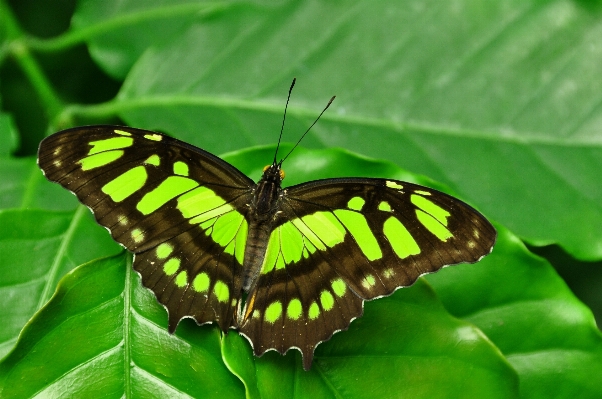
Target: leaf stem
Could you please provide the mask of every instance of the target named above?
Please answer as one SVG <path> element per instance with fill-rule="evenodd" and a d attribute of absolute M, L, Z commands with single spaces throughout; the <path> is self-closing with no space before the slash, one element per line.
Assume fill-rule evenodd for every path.
<path fill-rule="evenodd" d="M 31 49 L 44 52 L 52 52 L 61 51 L 90 40 L 131 26 L 137 24 L 153 22 L 171 18 L 176 18 L 184 16 L 196 15 L 200 18 L 210 15 L 223 10 L 228 7 L 221 3 L 217 2 L 215 3 L 197 3 L 177 5 L 171 5 L 132 12 L 119 13 L 98 22 L 72 28 L 64 34 L 50 39 L 29 38 L 27 42 Z"/>
<path fill-rule="evenodd" d="M 2 23 L 5 27 L 8 39 L 5 49 L 6 53 L 12 55 L 15 60 L 37 93 L 43 104 L 47 117 L 52 121 L 62 110 L 64 106 L 44 73 L 37 60 L 33 57 L 27 44 L 27 39 L 25 34 L 19 25 L 18 21 L 10 8 L 4 0 L 0 0 L 0 15 L 2 15 Z"/>

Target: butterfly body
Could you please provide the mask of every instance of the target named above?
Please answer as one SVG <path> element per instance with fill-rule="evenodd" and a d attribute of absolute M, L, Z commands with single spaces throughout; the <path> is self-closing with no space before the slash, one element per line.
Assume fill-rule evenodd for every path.
<path fill-rule="evenodd" d="M 281 186 L 282 177 L 281 172 L 281 166 L 275 163 L 270 166 L 265 168 L 264 174 L 253 190 L 253 196 L 247 217 L 249 221 L 249 230 L 246 248 L 245 247 L 244 263 L 245 271 L 244 275 L 243 290 L 248 293 L 253 283 L 256 279 L 261 269 L 267 247 L 268 238 L 275 225 L 283 190 Z"/>
<path fill-rule="evenodd" d="M 281 161 L 266 168 L 259 182 L 254 182 L 233 166 L 205 151 L 159 133 L 119 126 L 89 126 L 65 130 L 48 137 L 40 145 L 38 163 L 48 179 L 63 185 L 91 209 L 98 223 L 107 228 L 114 239 L 134 254 L 134 269 L 140 274 L 143 285 L 152 291 L 168 313 L 168 331 L 173 334 L 181 318 L 191 317 L 199 324 L 215 322 L 224 333 L 233 327 L 247 338 L 258 357 L 269 349 L 284 353 L 292 347 L 301 351 L 305 370 L 310 368 L 316 346 L 338 331 L 347 329 L 352 320 L 363 315 L 363 301 L 389 295 L 399 288 L 411 285 L 419 276 L 436 271 L 445 266 L 465 262 L 476 262 L 491 251 L 496 237 L 496 231 L 483 216 L 465 203 L 438 191 L 406 182 L 388 179 L 346 178 L 318 180 L 282 189 Z"/>

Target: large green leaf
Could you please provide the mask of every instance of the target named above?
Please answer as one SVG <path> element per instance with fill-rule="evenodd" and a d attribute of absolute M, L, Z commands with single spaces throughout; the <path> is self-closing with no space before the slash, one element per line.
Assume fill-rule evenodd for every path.
<path fill-rule="evenodd" d="M 324 147 L 338 146 L 393 161 L 401 166 L 442 181 L 467 198 L 479 203 L 485 211 L 533 244 L 559 243 L 576 256 L 585 259 L 602 259 L 602 191 L 596 171 L 602 167 L 599 66 L 602 62 L 602 9 L 573 0 L 484 2 L 475 0 L 448 2 L 412 0 L 318 2 L 283 1 L 269 8 L 256 1 L 215 9 L 202 2 L 184 18 L 178 12 L 194 6 L 129 1 L 101 7 L 83 3 L 73 19 L 78 22 L 72 33 L 89 42 L 108 72 L 133 64 L 117 100 L 100 108 L 81 110 L 83 115 L 120 115 L 129 125 L 164 130 L 218 153 L 254 144 L 272 143 L 280 123 L 284 95 L 293 75 L 299 78 L 287 121 L 287 132 L 301 132 L 333 93 L 339 98 L 305 141 L 306 146 Z M 150 46 L 147 26 L 154 22 L 166 36 Z"/>
<path fill-rule="evenodd" d="M 300 355 L 294 349 L 284 357 L 271 352 L 256 360 L 247 342 L 233 331 L 221 342 L 221 359 L 215 358 L 220 351 L 218 330 L 212 326 L 197 327 L 188 319 L 171 339 L 166 331 L 166 313 L 147 291 L 140 287 L 139 278 L 129 271 L 131 266 L 123 257 L 87 265 L 78 269 L 61 284 L 56 297 L 25 328 L 14 351 L 0 365 L 0 373 L 5 389 L 22 389 L 49 394 L 64 387 L 74 387 L 72 392 L 85 393 L 89 389 L 113 389 L 119 396 L 137 392 L 138 386 L 195 396 L 199 395 L 189 384 L 203 384 L 216 373 L 215 380 L 226 381 L 224 370 L 229 370 L 241 380 L 251 396 L 269 397 L 294 395 L 300 397 L 320 396 L 366 397 L 375 392 L 385 394 L 392 391 L 423 397 L 515 397 L 520 386 L 522 397 L 541 397 L 557 391 L 559 397 L 570 397 L 579 391 L 584 397 L 597 397 L 602 390 L 602 382 L 587 377 L 602 363 L 602 337 L 595 327 L 591 313 L 570 292 L 547 263 L 532 256 L 512 234 L 498 226 L 501 234 L 493 253 L 477 264 L 455 266 L 429 277 L 447 309 L 460 320 L 450 318 L 423 280 L 410 288 L 399 290 L 391 297 L 366 303 L 364 316 L 352 323 L 349 331 L 339 333 L 316 349 L 315 362 L 310 372 L 302 371 Z M 428 184 L 429 180 L 406 173 L 389 163 L 362 158 L 340 150 L 306 150 L 299 147 L 286 162 L 287 181 L 292 185 L 299 180 L 349 174 L 388 176 Z M 229 154 L 225 158 L 251 176 L 260 174 L 261 166 L 272 158 L 274 150 L 272 146 Z M 57 344 L 67 354 L 55 368 L 43 371 L 48 379 L 38 379 L 29 371 L 52 358 Z M 105 379 L 92 386 L 81 386 L 81 373 L 101 373 Z M 187 374 L 180 369 L 197 370 L 196 361 L 214 364 L 209 371 Z M 106 247 L 99 238 L 89 239 L 85 251 Z M 13 269 L 24 269 L 29 262 L 16 257 L 9 263 Z M 239 380 L 228 380 L 226 389 L 242 393 Z M 141 302 L 127 299 L 129 290 L 142 296 Z M 68 293 L 74 298 L 86 298 L 83 304 L 62 297 Z M 93 317 L 115 320 L 109 326 L 97 321 Z M 126 327 L 127 317 L 140 322 L 131 328 Z M 32 226 L 28 231 L 34 241 L 38 230 Z M 134 358 L 130 369 L 122 365 Z M 77 284 L 79 278 L 90 282 Z M 283 154 L 291 147 L 284 145 Z"/>
<path fill-rule="evenodd" d="M 92 262 L 75 269 L 62 280 L 54 297 L 23 330 L 17 348 L 0 364 L 0 395 L 7 398 L 42 397 L 199 397 L 242 397 L 242 384 L 226 369 L 221 360 L 218 329 L 199 329 L 189 323 L 180 328 L 178 336 L 170 336 L 164 328 L 167 318 L 149 291 L 140 286 L 138 277 L 131 267 L 130 256 L 121 255 L 114 258 Z"/>

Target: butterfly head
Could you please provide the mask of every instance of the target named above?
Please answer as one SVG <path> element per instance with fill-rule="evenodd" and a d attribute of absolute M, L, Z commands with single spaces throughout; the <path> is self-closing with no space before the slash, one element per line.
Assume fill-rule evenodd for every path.
<path fill-rule="evenodd" d="M 274 163 L 270 165 L 266 165 L 263 169 L 263 174 L 262 181 L 269 181 L 279 183 L 285 178 L 285 173 L 281 166 L 282 161 L 278 163 L 274 162 Z"/>
<path fill-rule="evenodd" d="M 258 183 L 255 190 L 252 209 L 256 220 L 261 220 L 263 221 L 271 219 L 278 209 L 278 200 L 282 192 L 281 185 L 282 180 L 284 177 L 284 173 L 281 168 L 281 163 L 274 163 L 266 166 L 263 170 L 263 174 L 261 179 Z"/>

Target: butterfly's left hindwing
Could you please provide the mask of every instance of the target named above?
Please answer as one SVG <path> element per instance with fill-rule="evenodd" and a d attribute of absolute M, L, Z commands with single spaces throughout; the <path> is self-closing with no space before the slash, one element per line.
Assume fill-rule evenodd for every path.
<path fill-rule="evenodd" d="M 249 294 L 241 330 L 254 344 L 255 353 L 259 355 L 272 348 L 282 353 L 295 346 L 303 353 L 305 369 L 309 368 L 317 344 L 330 338 L 334 332 L 347 328 L 352 320 L 362 315 L 363 301 L 389 295 L 397 288 L 412 285 L 420 275 L 436 271 L 444 266 L 464 262 L 476 262 L 491 251 L 496 237 L 495 229 L 483 216 L 466 204 L 441 192 L 406 182 L 381 179 L 330 179 L 302 184 L 285 190 L 280 205 L 280 220 L 271 235 L 265 260 L 254 291 Z"/>
<path fill-rule="evenodd" d="M 242 265 L 247 232 L 245 214 L 254 183 L 235 168 L 213 155 L 167 136 L 144 130 L 111 126 L 95 126 L 70 129 L 48 137 L 40 145 L 38 162 L 48 179 L 59 183 L 74 193 L 80 201 L 91 209 L 97 221 L 109 230 L 113 238 L 135 254 L 134 268 L 141 274 L 143 284 L 154 292 L 158 299 L 169 311 L 169 331 L 174 331 L 180 319 L 187 316 L 193 317 L 200 323 L 216 321 L 224 331 L 235 324 L 235 311 L 241 290 L 240 271 Z"/>

